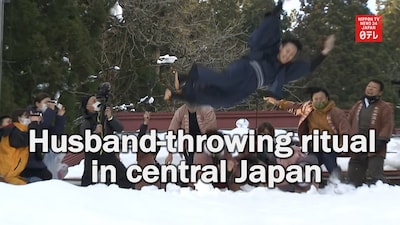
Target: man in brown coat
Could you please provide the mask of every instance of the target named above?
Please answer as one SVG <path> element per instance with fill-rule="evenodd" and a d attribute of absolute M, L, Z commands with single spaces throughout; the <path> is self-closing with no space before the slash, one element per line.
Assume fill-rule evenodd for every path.
<path fill-rule="evenodd" d="M 352 154 L 348 168 L 348 177 L 350 182 L 356 186 L 360 186 L 365 182 L 367 177 L 371 178 L 373 183 L 379 180 L 385 181 L 384 174 L 384 161 L 386 154 L 387 143 L 389 142 L 393 131 L 394 124 L 393 109 L 391 104 L 380 99 L 385 85 L 380 81 L 374 79 L 369 81 L 365 89 L 365 94 L 363 98 L 355 103 L 350 112 L 349 117 L 350 123 L 354 132 L 359 134 L 368 135 L 370 129 L 374 129 L 376 133 L 375 148 L 375 152 L 362 153 Z"/>
<path fill-rule="evenodd" d="M 217 130 L 217 123 L 215 113 L 213 108 L 209 106 L 193 106 L 185 104 L 176 110 L 172 119 L 168 130 L 175 131 L 175 132 L 179 129 L 183 129 L 185 134 L 189 134 L 193 136 L 195 141 L 195 136 L 200 134 L 204 134 L 208 131 Z M 188 152 L 184 154 L 185 156 L 186 164 L 190 165 L 194 163 L 193 162 L 194 153 Z M 165 163 L 168 164 L 172 162 L 172 153 L 170 153 L 165 160 Z"/>
<path fill-rule="evenodd" d="M 296 115 L 301 117 L 298 124 L 298 133 L 299 137 L 306 135 L 312 134 L 314 130 L 319 130 L 319 134 L 327 130 L 329 135 L 338 135 L 351 134 L 351 127 L 344 112 L 335 106 L 335 102 L 329 99 L 329 94 L 326 89 L 315 87 L 307 89 L 311 96 L 311 100 L 304 103 L 296 103 L 284 100 L 278 100 L 269 97 L 263 99 L 266 101 L 275 105 L 278 105 L 280 109 L 286 110 Z M 341 170 L 336 161 L 338 154 L 334 151 L 327 153 L 319 149 L 319 152 L 315 153 L 318 159 L 320 165 L 324 164 L 330 175 L 335 174 L 335 176 L 340 176 Z"/>

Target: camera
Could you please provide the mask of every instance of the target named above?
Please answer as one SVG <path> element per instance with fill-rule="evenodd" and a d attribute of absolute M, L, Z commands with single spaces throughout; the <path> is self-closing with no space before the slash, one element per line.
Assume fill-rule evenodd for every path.
<path fill-rule="evenodd" d="M 63 105 L 60 103 L 59 104 L 57 100 L 51 100 L 48 102 L 55 104 L 58 109 L 62 109 Z"/>
<path fill-rule="evenodd" d="M 42 113 L 40 112 L 30 112 L 30 115 L 28 116 L 37 116 L 42 117 Z"/>
<path fill-rule="evenodd" d="M 105 83 L 101 83 L 98 88 L 97 95 L 98 98 L 105 101 L 106 103 L 108 99 L 111 94 L 111 84 L 108 82 L 103 82 Z"/>

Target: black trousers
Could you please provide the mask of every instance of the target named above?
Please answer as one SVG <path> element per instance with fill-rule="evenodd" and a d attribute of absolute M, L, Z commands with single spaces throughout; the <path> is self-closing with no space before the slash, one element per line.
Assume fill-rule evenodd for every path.
<path fill-rule="evenodd" d="M 28 168 L 30 169 L 25 169 L 21 174 L 21 176 L 28 179 L 34 177 L 40 178 L 40 180 L 48 180 L 52 179 L 52 175 L 50 171 L 46 168 Z"/>
<path fill-rule="evenodd" d="M 384 175 L 384 157 L 376 155 L 374 156 L 368 157 L 368 153 L 358 153 L 356 156 L 351 158 L 349 162 L 348 171 L 348 176 L 349 182 L 356 186 L 361 186 L 362 184 L 367 182 L 367 177 L 371 183 L 375 183 L 379 180 L 386 182 Z"/>
<path fill-rule="evenodd" d="M 200 65 L 194 64 L 189 73 L 189 77 L 182 91 L 185 101 L 195 104 L 202 105 L 210 105 L 216 108 L 221 107 L 230 107 L 235 105 L 254 93 L 257 89 L 258 82 L 255 70 L 253 68 L 250 64 L 250 60 L 248 59 L 242 58 L 231 63 L 223 72 L 219 72 L 212 70 Z"/>
<path fill-rule="evenodd" d="M 100 153 L 85 153 L 85 159 L 83 177 L 82 175 L 81 184 L 83 186 L 88 186 L 92 184 L 99 183 L 92 180 L 93 171 L 93 160 L 97 160 L 97 168 L 100 169 L 100 166 L 105 165 L 105 166 L 109 165 L 113 166 L 116 170 L 116 183 L 119 187 L 124 188 L 133 188 L 134 186 L 127 178 L 126 173 L 127 169 L 123 164 L 117 157 L 115 153 L 109 153 L 104 152 Z M 110 174 L 107 174 L 106 184 L 108 185 L 112 184 Z"/>

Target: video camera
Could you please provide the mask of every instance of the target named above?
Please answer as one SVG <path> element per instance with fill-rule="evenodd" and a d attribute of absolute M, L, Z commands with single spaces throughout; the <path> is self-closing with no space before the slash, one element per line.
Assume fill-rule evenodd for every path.
<path fill-rule="evenodd" d="M 97 100 L 99 100 L 100 104 L 97 106 L 100 107 L 99 114 L 100 112 L 100 118 L 98 122 L 101 124 L 103 124 L 106 118 L 105 114 L 104 113 L 107 106 L 107 104 L 108 100 L 111 95 L 111 84 L 108 82 L 104 82 L 99 85 L 96 96 Z"/>
<path fill-rule="evenodd" d="M 108 82 L 104 82 L 99 85 L 97 92 L 97 97 L 100 101 L 104 101 L 104 105 L 107 102 L 109 97 L 110 97 L 111 93 L 111 84 Z"/>

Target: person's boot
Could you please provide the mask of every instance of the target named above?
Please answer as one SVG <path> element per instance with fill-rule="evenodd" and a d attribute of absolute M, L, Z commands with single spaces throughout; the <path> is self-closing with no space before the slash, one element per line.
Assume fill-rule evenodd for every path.
<path fill-rule="evenodd" d="M 328 182 L 329 183 L 337 185 L 338 184 L 342 182 L 343 180 L 342 171 L 340 167 L 336 167 L 332 172 L 329 177 Z"/>

